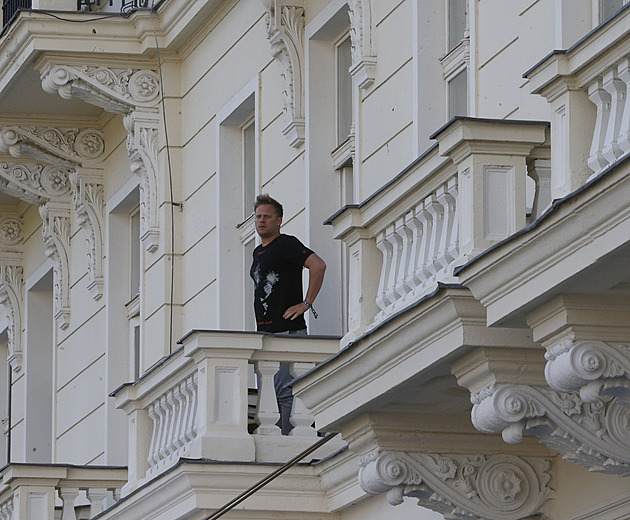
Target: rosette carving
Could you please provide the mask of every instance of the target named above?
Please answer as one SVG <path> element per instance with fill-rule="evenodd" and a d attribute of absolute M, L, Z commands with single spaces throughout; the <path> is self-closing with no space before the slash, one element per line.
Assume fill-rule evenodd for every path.
<path fill-rule="evenodd" d="M 266 10 L 267 33 L 272 53 L 280 67 L 283 86 L 283 94 L 285 125 L 282 131 L 292 147 L 298 148 L 303 144 L 305 132 L 304 87 L 304 40 L 305 12 L 303 6 L 287 5 L 280 0 L 262 0 Z"/>
<path fill-rule="evenodd" d="M 70 177 L 73 188 L 73 201 L 78 223 L 85 233 L 87 248 L 88 270 L 88 289 L 95 300 L 99 300 L 103 294 L 104 279 L 103 272 L 103 251 L 104 231 L 103 226 L 105 205 L 104 200 L 104 189 L 101 173 L 88 173 L 81 171 L 73 171 Z"/>
<path fill-rule="evenodd" d="M 160 92 L 159 76 L 155 71 L 147 69 L 126 69 L 90 66 L 81 66 L 54 64 L 47 67 L 41 75 L 43 89 L 49 93 L 58 93 L 62 98 L 67 99 L 77 97 L 90 104 L 100 107 L 107 111 L 120 114 L 125 114 L 138 107 L 153 107 L 159 102 Z"/>
<path fill-rule="evenodd" d="M 548 350 L 546 354 L 547 363 L 545 369 L 545 376 L 547 381 L 552 388 L 560 392 L 579 391 L 582 399 L 588 402 L 595 402 L 599 399 L 599 395 L 604 395 L 617 397 L 620 403 L 630 406 L 630 346 L 625 344 L 615 344 L 598 341 L 580 341 L 568 340 Z"/>
<path fill-rule="evenodd" d="M 19 158 L 26 156 L 54 165 L 70 167 L 74 165 L 99 159 L 104 154 L 104 138 L 102 132 L 92 129 L 81 129 L 77 128 L 63 129 L 44 127 L 30 127 L 9 126 L 0 128 L 0 152 L 9 153 L 14 157 Z"/>
<path fill-rule="evenodd" d="M 54 316 L 61 329 L 65 329 L 69 326 L 70 310 L 70 287 L 69 278 L 70 248 L 70 220 L 71 210 L 70 203 L 50 201 L 40 206 L 39 211 L 43 221 L 42 230 L 43 239 L 46 246 L 46 254 L 53 262 L 53 280 Z"/>
<path fill-rule="evenodd" d="M 504 440 L 511 444 L 520 442 L 524 433 L 537 436 L 541 442 L 560 453 L 566 459 L 586 467 L 590 470 L 626 476 L 630 474 L 630 408 L 620 405 L 615 398 L 601 397 L 592 402 L 584 402 L 578 393 L 560 393 L 545 387 L 500 384 L 492 386 L 473 396 L 472 422 L 479 431 L 486 433 L 502 432 Z"/>
<path fill-rule="evenodd" d="M 376 56 L 373 39 L 371 4 L 371 0 L 348 0 L 350 24 L 351 49 L 352 53 L 352 65 L 350 72 L 357 82 L 359 88 L 365 89 L 373 83 L 375 78 Z"/>
<path fill-rule="evenodd" d="M 418 499 L 418 505 L 434 510 L 449 518 L 507 520 L 526 518 L 532 515 L 546 516 L 554 493 L 551 484 L 551 464 L 548 459 L 533 457 L 524 458 L 501 454 L 497 455 L 425 454 L 398 452 L 383 452 L 373 459 L 362 461 L 359 473 L 359 483 L 366 492 L 372 494 L 387 493 L 388 501 L 394 505 L 401 504 L 405 496 Z"/>
<path fill-rule="evenodd" d="M 34 163 L 0 163 L 0 177 L 4 182 L 1 191 L 31 203 L 38 204 L 50 199 L 62 197 L 70 191 L 71 187 L 69 179 L 70 169 L 57 166 L 50 166 Z"/>
<path fill-rule="evenodd" d="M 140 178 L 140 227 L 141 239 L 147 251 L 152 252 L 157 250 L 159 242 L 158 192 L 157 181 L 159 144 L 158 139 L 159 115 L 153 112 L 136 111 L 124 117 L 123 121 L 128 133 L 127 142 L 128 154 L 131 160 L 131 170 Z"/>

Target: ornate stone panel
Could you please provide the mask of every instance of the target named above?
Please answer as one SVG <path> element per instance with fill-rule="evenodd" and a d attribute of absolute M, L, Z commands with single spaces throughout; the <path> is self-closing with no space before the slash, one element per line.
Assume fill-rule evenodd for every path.
<path fill-rule="evenodd" d="M 543 518 L 547 516 L 554 491 L 552 486 L 551 465 L 550 460 L 539 457 L 520 457 L 503 454 L 492 455 L 426 454 L 399 452 L 375 452 L 362 460 L 359 475 L 359 483 L 366 492 L 372 494 L 387 493 L 388 501 L 394 505 L 401 504 L 405 496 L 416 498 L 419 505 L 441 513 L 447 518 L 470 520 L 474 519 L 515 520 L 537 515 Z"/>
<path fill-rule="evenodd" d="M 495 384 L 473 395 L 471 399 L 473 403 L 472 422 L 478 430 L 485 433 L 501 432 L 505 441 L 511 444 L 520 442 L 524 433 L 537 436 L 541 442 L 560 453 L 566 459 L 586 467 L 588 470 L 630 476 L 630 408 L 623 406 L 613 397 L 601 397 L 586 403 L 577 392 L 559 393 L 547 387 L 515 384 Z"/>
<path fill-rule="evenodd" d="M 104 281 L 103 270 L 103 251 L 104 231 L 103 227 L 105 210 L 103 177 L 101 172 L 93 170 L 89 171 L 81 169 L 73 172 L 70 177 L 73 188 L 73 201 L 78 223 L 85 233 L 87 245 L 88 269 L 88 289 L 95 300 L 99 300 L 103 294 Z"/>
<path fill-rule="evenodd" d="M 75 97 L 82 99 L 88 103 L 102 108 L 107 111 L 120 114 L 125 114 L 136 108 L 149 107 L 155 106 L 159 100 L 160 90 L 159 76 L 155 71 L 146 69 L 132 68 L 111 68 L 98 66 L 51 64 L 41 73 L 42 85 L 45 91 L 51 93 L 57 93 L 64 99 Z"/>
<path fill-rule="evenodd" d="M 608 343 L 601 341 L 590 341 L 569 339 L 548 350 L 545 357 L 548 361 L 545 370 L 545 377 L 550 386 L 557 391 L 562 392 L 579 391 L 581 397 L 585 402 L 598 403 L 600 395 L 617 397 L 619 403 L 630 407 L 630 345 L 618 343 Z"/>
<path fill-rule="evenodd" d="M 147 251 L 152 252 L 157 250 L 159 243 L 158 187 L 157 182 L 159 144 L 158 140 L 159 116 L 156 112 L 148 111 L 135 111 L 124 117 L 124 124 L 128 133 L 127 144 L 128 154 L 131 160 L 131 169 L 140 179 L 140 197 L 141 239 Z"/>
<path fill-rule="evenodd" d="M 303 7 L 299 5 L 288 5 L 282 0 L 262 0 L 266 13 L 267 34 L 272 54 L 280 66 L 283 85 L 283 93 L 285 125 L 282 131 L 289 141 L 291 146 L 297 148 L 303 144 L 305 132 L 304 89 L 304 40 L 305 12 Z"/>
<path fill-rule="evenodd" d="M 348 0 L 350 23 L 350 34 L 352 46 L 352 65 L 350 72 L 355 79 L 359 88 L 364 89 L 368 87 L 374 82 L 376 65 L 377 62 L 372 27 L 372 17 L 371 6 L 372 0 Z"/>
<path fill-rule="evenodd" d="M 22 360 L 23 348 L 22 321 L 24 313 L 24 285 L 22 261 L 22 219 L 12 216 L 0 216 L 0 305 L 4 306 L 8 319 L 8 360 L 15 372 L 19 373 L 22 368 Z"/>
<path fill-rule="evenodd" d="M 53 262 L 53 274 L 54 317 L 61 329 L 65 329 L 69 326 L 70 310 L 70 293 L 69 272 L 71 231 L 70 224 L 71 208 L 70 203 L 63 202 L 49 201 L 38 208 L 43 221 L 42 230 L 43 239 L 46 246 L 46 254 Z"/>
<path fill-rule="evenodd" d="M 63 197 L 69 193 L 71 186 L 69 179 L 70 169 L 65 167 L 55 166 L 31 162 L 13 162 L 0 162 L 0 191 L 30 203 L 39 205 L 48 200 Z"/>

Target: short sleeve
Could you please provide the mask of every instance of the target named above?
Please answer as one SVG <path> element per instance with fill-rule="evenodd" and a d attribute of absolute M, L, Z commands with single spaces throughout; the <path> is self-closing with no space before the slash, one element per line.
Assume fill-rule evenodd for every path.
<path fill-rule="evenodd" d="M 285 241 L 285 257 L 289 263 L 302 267 L 310 255 L 314 253 L 314 252 L 305 246 L 295 236 L 285 235 L 288 237 Z"/>

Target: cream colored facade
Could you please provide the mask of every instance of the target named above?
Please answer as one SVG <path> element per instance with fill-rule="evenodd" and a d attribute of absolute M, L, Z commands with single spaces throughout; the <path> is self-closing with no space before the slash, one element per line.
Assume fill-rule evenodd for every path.
<path fill-rule="evenodd" d="M 317 431 L 341 434 L 226 514 L 224 518 L 338 520 L 404 518 L 630 520 L 630 35 L 630 7 L 622 0 L 205 0 L 120 1 L 34 0 L 4 4 L 4 28 L 0 36 L 0 434 L 0 520 L 164 520 L 203 519 L 317 441 Z M 321 318 L 308 317 L 310 336 L 299 339 L 255 333 L 248 270 L 256 238 L 250 211 L 253 198 L 264 191 L 285 204 L 284 232 L 298 236 L 328 263 L 325 283 L 315 305 Z M 296 377 L 292 436 L 281 436 L 272 378 L 283 361 Z"/>

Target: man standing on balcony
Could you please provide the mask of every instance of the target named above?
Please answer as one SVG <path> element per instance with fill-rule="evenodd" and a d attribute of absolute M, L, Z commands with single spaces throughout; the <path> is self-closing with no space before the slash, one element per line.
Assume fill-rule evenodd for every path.
<path fill-rule="evenodd" d="M 326 265 L 320 257 L 301 243 L 296 237 L 279 233 L 283 215 L 282 205 L 267 194 L 258 195 L 254 205 L 256 230 L 261 239 L 261 244 L 255 248 L 250 274 L 254 282 L 254 306 L 258 331 L 303 335 L 307 335 L 304 313 L 310 309 L 316 319 L 317 315 L 313 307 L 313 303 L 323 283 Z M 289 420 L 293 399 L 291 389 L 286 386 L 291 379 L 288 365 L 281 365 L 274 379 L 280 414 L 280 424 L 283 436 L 288 434 L 292 428 Z M 309 270 L 309 282 L 305 298 L 303 295 L 302 278 L 303 266 Z"/>

